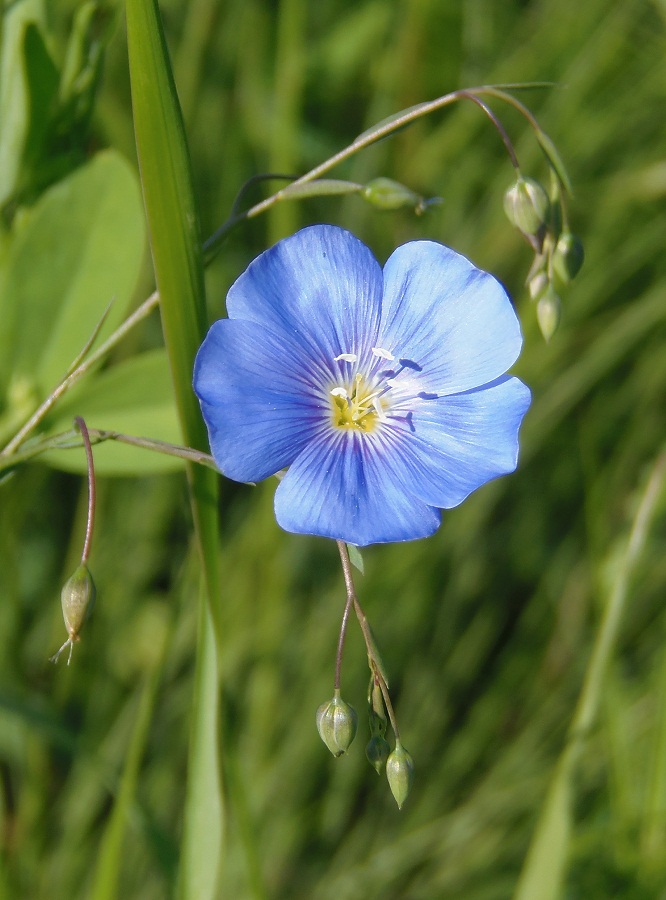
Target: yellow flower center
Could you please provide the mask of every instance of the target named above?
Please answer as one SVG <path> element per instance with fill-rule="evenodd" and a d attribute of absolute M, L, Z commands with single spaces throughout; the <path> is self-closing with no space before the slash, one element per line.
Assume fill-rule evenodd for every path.
<path fill-rule="evenodd" d="M 382 389 L 369 383 L 362 374 L 357 373 L 352 381 L 347 386 L 337 387 L 330 391 L 332 420 L 335 427 L 346 429 L 357 429 L 363 432 L 368 433 L 374 430 L 378 422 L 385 419 L 385 405 L 380 396 L 386 388 Z"/>

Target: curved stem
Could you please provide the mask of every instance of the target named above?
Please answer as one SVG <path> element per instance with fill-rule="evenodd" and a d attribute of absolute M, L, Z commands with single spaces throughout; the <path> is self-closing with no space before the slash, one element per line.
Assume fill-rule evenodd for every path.
<path fill-rule="evenodd" d="M 499 134 L 503 142 L 515 170 L 519 172 L 520 168 L 516 153 L 512 143 L 504 127 L 496 115 L 484 101 L 474 94 L 465 92 L 464 95 L 483 110 L 495 127 Z"/>
<path fill-rule="evenodd" d="M 501 86 L 486 85 L 478 87 L 455 91 L 435 99 L 412 107 L 356 137 L 350 144 L 291 183 L 291 187 L 315 180 L 352 156 L 359 151 L 366 148 L 423 117 L 447 106 L 461 99 L 471 100 L 481 107 L 498 129 L 513 164 L 517 168 L 517 160 L 511 143 L 501 123 L 488 107 L 479 100 L 479 95 L 489 94 L 512 105 L 525 116 L 532 127 L 537 131 L 541 131 L 537 121 L 525 106 L 503 90 Z M 230 230 L 245 219 L 253 218 L 269 209 L 285 196 L 284 190 L 280 190 L 243 213 L 235 214 L 209 238 L 204 246 L 207 262 L 214 256 L 218 245 Z M 506 88 L 525 87 L 518 85 L 505 85 Z M 543 86 L 539 84 L 530 86 Z"/>
<path fill-rule="evenodd" d="M 88 473 L 88 510 L 86 530 L 84 545 L 81 558 L 81 563 L 86 564 L 89 556 L 93 532 L 96 504 L 96 487 L 93 456 L 90 438 L 87 427 L 83 418 L 78 415 L 75 419 L 76 426 L 81 433 L 86 454 Z"/>
<path fill-rule="evenodd" d="M 334 685 L 334 691 L 339 692 L 341 685 L 341 671 L 342 657 L 345 639 L 349 616 L 354 599 L 353 594 L 348 593 L 342 619 L 337 650 Z"/>

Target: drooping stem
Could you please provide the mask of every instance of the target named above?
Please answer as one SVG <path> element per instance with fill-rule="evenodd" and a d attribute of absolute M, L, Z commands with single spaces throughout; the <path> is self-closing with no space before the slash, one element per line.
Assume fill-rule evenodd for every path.
<path fill-rule="evenodd" d="M 83 418 L 78 415 L 75 419 L 76 427 L 81 433 L 86 454 L 88 474 L 88 507 L 86 531 L 81 560 L 82 565 L 86 564 L 90 553 L 94 523 L 96 504 L 96 487 L 93 456 L 90 438 L 87 427 Z"/>
<path fill-rule="evenodd" d="M 352 566 L 345 541 L 338 540 L 337 543 L 341 560 L 347 595 L 347 600 L 343 622 L 346 626 L 345 619 L 352 603 L 365 641 L 369 664 L 373 678 L 380 687 L 386 708 L 396 740 L 399 741 L 399 729 L 389 693 L 388 683 L 369 623 L 357 597 L 353 577 Z M 341 649 L 339 646 L 338 665 L 340 660 Z M 336 668 L 336 679 L 340 676 Z M 343 633 L 341 629 L 341 638 Z"/>
<path fill-rule="evenodd" d="M 383 121 L 355 138 L 349 145 L 292 182 L 290 188 L 316 180 L 360 151 L 400 130 L 421 118 L 463 99 L 471 100 L 481 107 L 497 129 L 505 145 L 514 168 L 519 168 L 515 152 L 506 132 L 496 115 L 479 99 L 480 94 L 493 96 L 514 106 L 527 120 L 532 128 L 540 134 L 541 130 L 535 118 L 526 107 L 510 95 L 507 90 L 528 87 L 540 87 L 545 85 L 540 82 L 527 85 L 488 85 L 455 91 L 427 102 L 421 103 Z M 280 190 L 241 214 L 235 208 L 229 220 L 210 236 L 205 245 L 205 256 L 207 263 L 213 258 L 222 240 L 230 230 L 242 221 L 260 215 L 289 194 Z"/>
<path fill-rule="evenodd" d="M 334 688 L 337 693 L 340 689 L 341 685 L 341 673 L 342 657 L 349 616 L 354 599 L 354 596 L 347 591 L 347 597 L 342 619 L 336 657 Z"/>
<path fill-rule="evenodd" d="M 506 130 L 499 119 L 486 103 L 473 93 L 468 93 L 463 91 L 461 95 L 472 101 L 484 111 L 498 132 L 504 144 L 506 150 L 509 156 L 513 167 L 518 172 L 520 168 L 516 153 L 513 145 Z"/>

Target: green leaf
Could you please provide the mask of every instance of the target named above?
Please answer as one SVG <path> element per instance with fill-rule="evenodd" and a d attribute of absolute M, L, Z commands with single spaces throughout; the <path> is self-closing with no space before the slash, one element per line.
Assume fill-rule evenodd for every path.
<path fill-rule="evenodd" d="M 280 199 L 300 199 L 318 196 L 332 196 L 353 193 L 358 193 L 365 189 L 363 185 L 343 180 L 335 179 L 318 179 L 313 181 L 290 185 L 282 189 L 279 193 Z"/>
<path fill-rule="evenodd" d="M 43 0 L 25 0 L 12 4 L 4 4 L 7 8 L 2 13 L 2 30 L 0 50 L 0 207 L 13 195 L 19 180 L 25 145 L 30 126 L 30 113 L 29 90 L 25 61 L 25 40 L 26 30 L 31 23 L 42 23 L 45 17 Z"/>
<path fill-rule="evenodd" d="M 347 543 L 347 550 L 351 564 L 362 574 L 364 574 L 364 563 L 361 551 L 357 546 Z"/>
<path fill-rule="evenodd" d="M 84 383 L 56 407 L 57 416 L 49 422 L 49 432 L 54 434 L 71 429 L 74 416 L 82 416 L 89 428 L 117 431 L 125 434 L 176 443 L 180 442 L 180 429 L 174 405 L 168 361 L 164 350 L 160 349 L 143 353 L 113 366 Z M 183 467 L 182 459 L 111 441 L 107 441 L 94 446 L 95 469 L 98 475 L 142 475 L 177 470 Z M 38 458 L 56 468 L 85 475 L 86 469 L 85 453 L 79 447 L 68 450 L 51 451 Z"/>
<path fill-rule="evenodd" d="M 48 130 L 53 109 L 53 104 L 58 91 L 59 75 L 48 51 L 41 33 L 35 23 L 29 23 L 26 29 L 24 39 L 24 57 L 28 94 L 29 114 L 28 127 L 24 152 L 24 156 L 33 160 L 37 158 L 42 148 Z"/>
<path fill-rule="evenodd" d="M 144 250 L 144 223 L 136 177 L 130 166 L 119 154 L 110 151 L 99 154 L 88 164 L 51 188 L 17 226 L 17 234 L 9 249 L 2 297 L 0 301 L 0 345 L 11 349 L 0 358 L 0 387 L 12 393 L 12 385 L 22 385 L 21 394 L 30 393 L 43 400 L 61 379 L 90 336 L 111 300 L 113 305 L 99 336 L 100 341 L 110 334 L 120 321 L 135 288 Z"/>

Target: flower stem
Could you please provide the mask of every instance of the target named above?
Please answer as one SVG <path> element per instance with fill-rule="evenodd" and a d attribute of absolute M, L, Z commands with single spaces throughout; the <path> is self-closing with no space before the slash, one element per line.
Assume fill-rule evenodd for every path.
<path fill-rule="evenodd" d="M 339 688 L 339 668 L 341 660 L 341 651 L 348 614 L 352 602 L 365 641 L 369 664 L 373 678 L 380 687 L 382 695 L 396 740 L 399 741 L 399 729 L 389 693 L 388 684 L 380 657 L 366 616 L 361 606 L 357 596 L 353 579 L 352 566 L 345 541 L 337 540 L 337 544 L 341 560 L 347 595 L 347 599 L 341 632 L 341 641 L 339 645 L 336 669 L 336 688 Z"/>
<path fill-rule="evenodd" d="M 83 418 L 78 415 L 75 419 L 76 428 L 81 432 L 86 454 L 88 473 L 88 509 L 86 531 L 81 560 L 82 565 L 86 564 L 89 556 L 93 532 L 96 504 L 96 486 L 93 455 L 90 438 L 87 427 Z"/>
<path fill-rule="evenodd" d="M 214 470 L 219 471 L 212 456 L 202 451 L 154 439 L 130 435 L 108 430 L 101 430 L 89 428 L 88 433 L 91 445 L 112 440 L 171 456 L 206 466 Z M 83 440 L 75 430 L 34 439 L 11 455 L 6 457 L 0 454 L 0 473 L 13 468 L 49 450 L 73 449 L 83 445 Z"/>
<path fill-rule="evenodd" d="M 342 619 L 337 650 L 336 661 L 334 687 L 335 691 L 339 692 L 341 685 L 341 673 L 342 657 L 349 616 L 353 602 L 354 596 L 348 592 Z"/>

